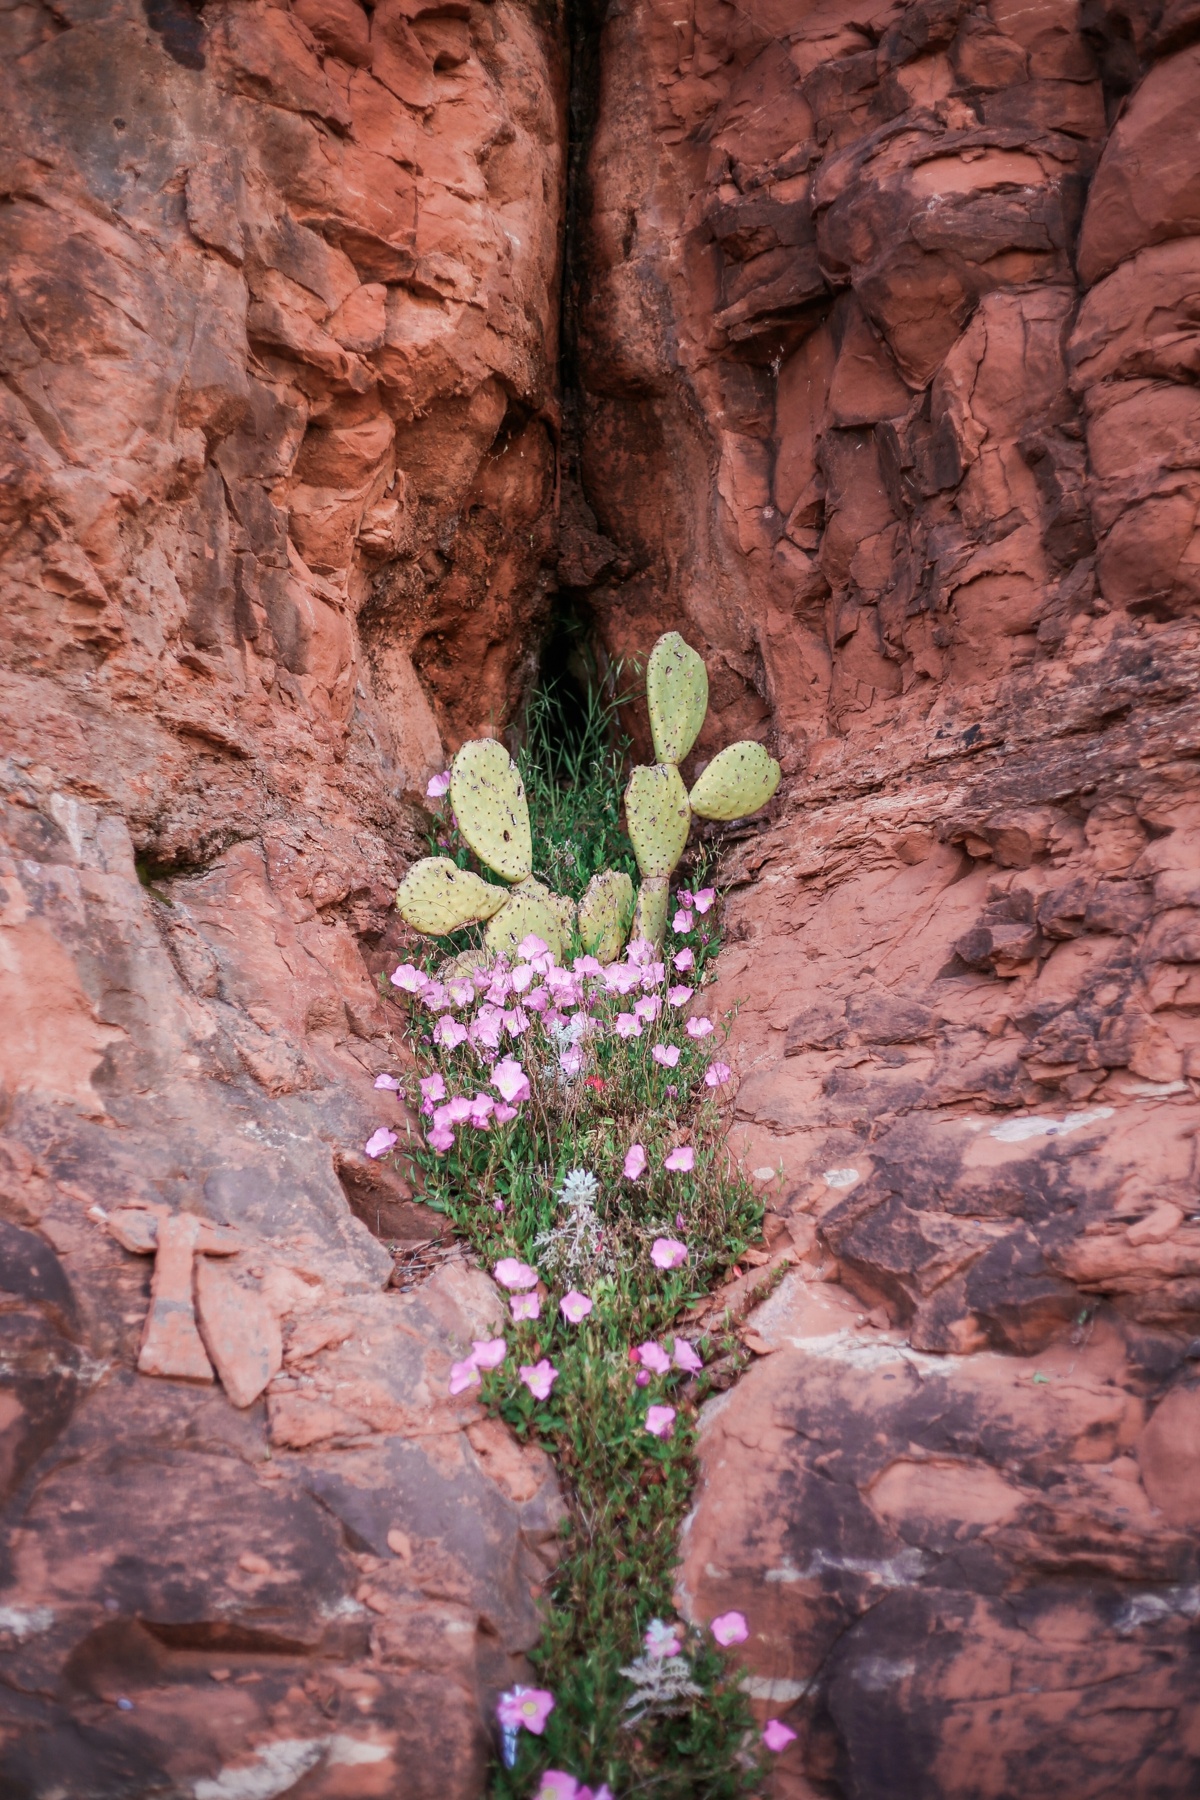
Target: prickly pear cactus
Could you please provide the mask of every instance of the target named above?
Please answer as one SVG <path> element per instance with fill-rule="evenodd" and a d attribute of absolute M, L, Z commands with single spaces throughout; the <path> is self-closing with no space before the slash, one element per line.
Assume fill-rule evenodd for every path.
<path fill-rule="evenodd" d="M 507 890 L 486 883 L 477 875 L 460 869 L 447 858 L 422 858 L 409 869 L 398 891 L 397 904 L 405 920 L 417 930 L 432 935 L 447 935 L 468 925 L 490 919 L 510 902 Z"/>
<path fill-rule="evenodd" d="M 669 876 L 646 877 L 639 886 L 631 934 L 632 940 L 645 942 L 658 946 L 662 944 L 665 933 L 669 908 Z"/>
<path fill-rule="evenodd" d="M 542 939 L 558 961 L 562 959 L 566 946 L 561 900 L 538 883 L 529 881 L 513 894 L 503 908 L 490 922 L 485 933 L 485 945 L 493 957 L 503 955 L 515 960 L 518 945 L 531 933 Z"/>
<path fill-rule="evenodd" d="M 647 667 L 647 701 L 656 760 L 660 764 L 678 764 L 685 758 L 697 739 L 707 711 L 708 699 L 708 677 L 703 659 L 675 631 L 661 636 L 652 650 Z"/>
<path fill-rule="evenodd" d="M 632 772 L 625 796 L 626 822 L 642 876 L 668 876 L 677 864 L 686 844 L 690 825 L 690 811 L 687 793 L 677 768 L 670 764 L 636 767 Z"/>
<path fill-rule="evenodd" d="M 691 810 L 699 816 L 713 821 L 729 821 L 747 816 L 757 811 L 769 801 L 778 786 L 781 775 L 780 766 L 759 743 L 747 741 L 728 746 L 711 761 L 693 787 L 690 797 Z"/>
<path fill-rule="evenodd" d="M 504 746 L 493 738 L 467 741 L 457 753 L 451 768 L 450 800 L 462 837 L 479 859 L 508 882 L 519 882 L 532 873 L 532 834 L 523 785 L 516 767 Z"/>
<path fill-rule="evenodd" d="M 603 964 L 615 961 L 624 945 L 634 910 L 634 890 L 630 877 L 623 872 L 607 870 L 592 878 L 579 903 L 578 912 L 578 928 L 583 950 Z"/>

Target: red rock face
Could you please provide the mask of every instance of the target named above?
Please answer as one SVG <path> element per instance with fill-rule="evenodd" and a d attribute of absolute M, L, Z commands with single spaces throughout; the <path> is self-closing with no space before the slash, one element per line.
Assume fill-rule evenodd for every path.
<path fill-rule="evenodd" d="M 403 1054 L 362 953 L 377 942 L 414 837 L 413 798 L 462 737 L 508 725 L 536 664 L 550 547 L 563 150 L 561 53 L 554 28 L 522 6 L 299 0 L 296 5 L 35 1 L 0 14 L 4 182 L 0 207 L 0 1020 L 0 1328 L 7 1388 L 0 1398 L 0 1791 L 16 1795 L 270 1794 L 476 1796 L 484 1785 L 493 1692 L 523 1670 L 560 1506 L 550 1470 L 446 1392 L 449 1364 L 500 1322 L 488 1281 L 451 1260 L 406 1294 L 383 1292 L 393 1265 L 380 1239 L 430 1239 L 438 1222 L 360 1148 L 380 1124 L 404 1131 L 394 1095 L 371 1086 Z M 213 1225 L 237 1227 L 216 1264 Z"/>
<path fill-rule="evenodd" d="M 774 815 L 738 846 L 717 1001 L 741 1003 L 732 1040 L 740 1078 L 731 1141 L 763 1175 L 771 1244 L 798 1266 L 750 1323 L 756 1366 L 704 1415 L 700 1499 L 685 1540 L 680 1603 L 700 1621 L 737 1606 L 752 1624 L 746 1663 L 755 1701 L 799 1733 L 775 1766 L 773 1793 L 885 1799 L 1191 1793 L 1198 1787 L 1195 1509 L 1200 1230 L 1196 1183 L 1200 884 L 1196 706 L 1200 49 L 1194 8 L 930 4 L 672 7 L 648 0 L 605 24 L 582 253 L 580 367 L 583 489 L 599 524 L 633 568 L 592 589 L 597 626 L 612 656 L 641 652 L 666 623 L 703 649 L 715 678 L 707 751 L 739 732 L 771 741 L 787 773 Z"/>

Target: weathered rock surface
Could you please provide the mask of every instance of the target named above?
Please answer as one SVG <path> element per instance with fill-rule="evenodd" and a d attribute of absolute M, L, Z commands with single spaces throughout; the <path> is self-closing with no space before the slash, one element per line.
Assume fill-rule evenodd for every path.
<path fill-rule="evenodd" d="M 448 1366 L 497 1321 L 490 1283 L 454 1259 L 398 1295 L 384 1239 L 429 1239 L 438 1222 L 360 1148 L 397 1107 L 372 1081 L 403 1054 L 375 985 L 395 882 L 415 841 L 412 801 L 462 736 L 507 725 L 533 670 L 550 573 L 563 140 L 561 55 L 555 22 L 519 5 L 232 1 L 37 0 L 0 11 L 0 434 L 0 1337 L 0 1790 L 15 1797 L 268 1794 L 476 1796 L 483 1788 L 495 1689 L 523 1671 L 561 1504 L 549 1469 L 446 1390 Z"/>
<path fill-rule="evenodd" d="M 757 1702 L 800 1734 L 776 1763 L 775 1793 L 852 1799 L 1192 1794 L 1198 1783 L 1196 1503 L 1200 1242 L 1195 1132 L 1200 1128 L 1200 720 L 1195 703 L 1200 417 L 1197 399 L 1199 20 L 1194 7 L 956 4 L 671 7 L 645 0 L 606 16 L 578 264 L 581 493 L 614 553 L 587 595 L 609 653 L 629 656 L 672 625 L 706 654 L 714 703 L 695 765 L 736 732 L 764 738 L 786 769 L 773 817 L 741 833 L 716 1005 L 737 1003 L 732 1141 L 752 1167 L 772 1167 L 770 1236 L 799 1266 L 747 1327 L 760 1361 L 705 1417 L 701 1492 L 685 1543 L 680 1598 L 700 1620 L 738 1606 L 752 1623 L 746 1662 Z"/>

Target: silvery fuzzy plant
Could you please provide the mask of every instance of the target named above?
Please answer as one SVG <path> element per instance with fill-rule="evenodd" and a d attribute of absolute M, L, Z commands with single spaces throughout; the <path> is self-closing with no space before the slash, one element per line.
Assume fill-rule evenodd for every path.
<path fill-rule="evenodd" d="M 576 928 L 585 952 L 605 964 L 617 960 L 629 936 L 660 946 L 665 932 L 670 877 L 685 850 L 693 816 L 726 822 L 758 812 L 774 794 L 780 778 L 780 765 L 757 743 L 740 741 L 711 760 L 688 794 L 677 767 L 694 746 L 708 710 L 708 680 L 704 661 L 676 632 L 658 638 L 647 666 L 647 699 L 656 764 L 634 767 L 624 796 L 627 824 L 642 879 L 636 900 L 629 875 L 609 869 L 593 877 L 577 907 L 533 878 L 532 829 L 520 772 L 501 743 L 490 738 L 464 743 L 452 762 L 449 795 L 460 833 L 473 854 L 508 886 L 495 886 L 444 857 L 421 858 L 407 873 L 396 897 L 404 920 L 419 932 L 440 937 L 486 920 L 485 947 L 491 956 L 510 955 L 528 934 L 538 935 L 560 961 Z"/>
<path fill-rule="evenodd" d="M 566 1174 L 559 1192 L 560 1223 L 538 1237 L 532 1247 L 538 1266 L 547 1280 L 561 1280 L 574 1285 L 612 1274 L 611 1258 L 603 1246 L 603 1228 L 596 1209 L 600 1186 L 594 1174 L 577 1167 Z"/>

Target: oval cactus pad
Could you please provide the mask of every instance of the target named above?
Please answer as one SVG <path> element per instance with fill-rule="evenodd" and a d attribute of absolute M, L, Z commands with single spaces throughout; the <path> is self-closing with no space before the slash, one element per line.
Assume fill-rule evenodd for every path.
<path fill-rule="evenodd" d="M 677 768 L 670 764 L 634 767 L 625 795 L 626 821 L 642 876 L 667 876 L 674 869 L 685 847 L 690 827 L 690 811 L 687 793 Z"/>
<path fill-rule="evenodd" d="M 745 741 L 729 746 L 713 759 L 696 782 L 690 796 L 691 807 L 698 816 L 715 821 L 729 821 L 750 815 L 765 805 L 775 792 L 781 777 L 780 766 L 759 743 Z"/>
<path fill-rule="evenodd" d="M 578 913 L 578 927 L 583 950 L 603 964 L 611 963 L 619 956 L 634 908 L 633 884 L 627 873 L 606 869 L 592 878 L 579 904 Z"/>
<path fill-rule="evenodd" d="M 404 920 L 416 930 L 431 935 L 447 935 L 467 925 L 491 918 L 509 901 L 507 890 L 488 884 L 475 874 L 460 869 L 448 858 L 423 858 L 410 868 L 398 890 L 397 906 Z"/>
<path fill-rule="evenodd" d="M 656 759 L 661 764 L 678 764 L 693 746 L 703 724 L 708 704 L 708 677 L 703 659 L 674 631 L 660 637 L 652 650 L 647 669 L 647 700 Z"/>
<path fill-rule="evenodd" d="M 508 896 L 506 905 L 492 920 L 485 933 L 485 944 L 492 956 L 504 955 L 515 961 L 518 945 L 531 933 L 542 939 L 558 961 L 563 957 L 564 943 L 561 915 L 551 896 L 544 900 L 538 892 L 524 891 Z"/>
<path fill-rule="evenodd" d="M 669 880 L 666 876 L 645 878 L 639 887 L 631 935 L 634 941 L 643 941 L 660 947 L 665 935 L 669 905 Z"/>
<path fill-rule="evenodd" d="M 523 785 L 517 770 L 504 746 L 493 738 L 465 742 L 453 760 L 449 798 L 462 837 L 481 861 L 507 881 L 519 881 L 532 872 L 532 834 Z"/>

